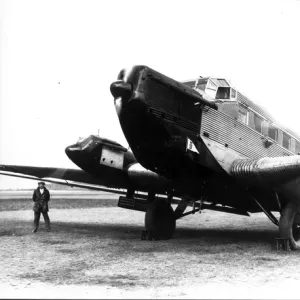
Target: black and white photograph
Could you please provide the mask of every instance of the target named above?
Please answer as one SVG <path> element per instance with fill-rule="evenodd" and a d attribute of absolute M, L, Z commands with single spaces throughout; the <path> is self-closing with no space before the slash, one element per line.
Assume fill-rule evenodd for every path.
<path fill-rule="evenodd" d="M 125 0 L 0 0 L 0 298 L 19 299 L 299 299 L 300 221 L 300 55 L 300 0 Z"/>

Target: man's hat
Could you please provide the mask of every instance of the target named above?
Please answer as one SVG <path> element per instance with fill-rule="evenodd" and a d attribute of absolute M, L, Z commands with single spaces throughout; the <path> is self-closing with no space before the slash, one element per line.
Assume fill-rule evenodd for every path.
<path fill-rule="evenodd" d="M 45 185 L 45 182 L 41 182 L 43 181 L 39 182 L 38 181 L 38 186 L 40 184 Z"/>

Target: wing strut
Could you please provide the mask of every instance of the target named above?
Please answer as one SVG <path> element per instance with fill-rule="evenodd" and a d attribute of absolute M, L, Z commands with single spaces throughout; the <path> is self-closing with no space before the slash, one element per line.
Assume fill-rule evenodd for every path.
<path fill-rule="evenodd" d="M 266 215 L 275 225 L 279 226 L 279 222 L 275 216 L 271 213 L 272 212 L 268 210 L 263 207 L 256 198 L 252 197 L 253 199 Z"/>

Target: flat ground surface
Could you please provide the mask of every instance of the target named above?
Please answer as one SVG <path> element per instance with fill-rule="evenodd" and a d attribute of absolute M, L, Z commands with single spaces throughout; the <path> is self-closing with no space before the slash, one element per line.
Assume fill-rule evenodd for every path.
<path fill-rule="evenodd" d="M 33 217 L 31 200 L 0 196 L 0 298 L 163 298 L 300 298 L 299 286 L 300 276 L 299 266 L 300 252 L 277 252 L 274 237 L 277 237 L 277 228 L 262 214 L 254 214 L 251 218 L 210 211 L 206 211 L 192 215 L 177 222 L 177 229 L 174 239 L 165 241 L 140 241 L 140 233 L 143 228 L 144 213 L 116 208 L 117 196 L 105 194 L 96 197 L 91 195 L 91 200 L 85 199 L 81 201 L 76 195 L 65 199 L 66 194 L 62 193 L 62 197 L 52 201 L 49 214 L 52 222 L 52 232 L 46 233 L 42 220 L 38 234 L 31 234 Z"/>

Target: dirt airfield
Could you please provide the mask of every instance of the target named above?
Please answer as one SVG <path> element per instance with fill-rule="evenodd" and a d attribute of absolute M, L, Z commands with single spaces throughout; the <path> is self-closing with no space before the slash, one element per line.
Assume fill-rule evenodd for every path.
<path fill-rule="evenodd" d="M 54 199 L 50 207 L 50 218 L 52 222 L 52 232 L 46 233 L 43 220 L 37 234 L 31 234 L 33 215 L 30 200 L 0 197 L 0 298 L 244 298 L 291 298 L 300 299 L 299 287 L 300 275 L 299 268 L 300 252 L 277 252 L 274 238 L 278 236 L 277 229 L 263 214 L 254 214 L 251 218 L 210 211 L 204 211 L 178 221 L 174 239 L 165 241 L 144 241 L 140 239 L 140 233 L 143 228 L 144 214 L 115 207 L 117 196 L 103 195 L 91 201 L 76 199 Z"/>

